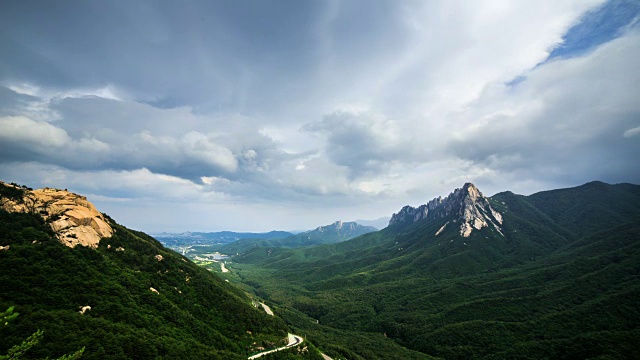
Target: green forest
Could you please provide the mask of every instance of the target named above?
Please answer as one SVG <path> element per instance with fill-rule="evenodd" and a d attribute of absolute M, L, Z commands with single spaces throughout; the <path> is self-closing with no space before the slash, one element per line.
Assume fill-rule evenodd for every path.
<path fill-rule="evenodd" d="M 83 359 L 171 358 L 180 359 L 244 359 L 258 347 L 270 347 L 286 337 L 287 327 L 283 321 L 254 308 L 246 294 L 208 271 L 202 269 L 145 234 L 127 229 L 114 223 L 115 233 L 112 237 L 103 239 L 97 249 L 81 247 L 69 248 L 60 243 L 38 215 L 11 213 L 0 210 L 0 244 L 10 247 L 0 252 L 0 309 L 14 308 L 19 315 L 7 325 L 0 328 L 0 354 L 6 354 L 10 347 L 19 344 L 37 331 L 43 331 L 42 339 L 26 353 L 29 358 L 57 357 L 84 349 Z M 84 306 L 90 306 L 90 310 L 81 311 Z M 162 260 L 158 261 L 155 255 L 162 255 Z"/>
<path fill-rule="evenodd" d="M 125 228 L 106 216 L 115 231 L 112 237 L 102 239 L 97 248 L 63 246 L 39 214 L 0 212 L 0 309 L 4 323 L 0 328 L 0 358 L 107 359 L 244 359 L 253 354 L 285 345 L 288 331 L 304 337 L 306 341 L 287 350 L 261 357 L 265 359 L 321 359 L 320 351 L 336 359 L 634 359 L 640 356 L 640 190 L 636 185 L 597 183 L 525 196 L 504 192 L 489 198 L 490 204 L 505 217 L 501 229 L 485 227 L 463 239 L 455 227 L 446 227 L 449 218 L 395 225 L 342 242 L 291 249 L 257 241 L 240 255 L 226 261 L 231 272 L 221 273 L 216 263 L 201 262 L 202 267 L 143 233 Z M 21 187 L 0 187 L 2 198 L 19 199 L 29 189 Z M 256 306 L 258 301 L 268 304 L 277 316 L 270 316 Z"/>
<path fill-rule="evenodd" d="M 492 205 L 504 213 L 503 236 L 486 228 L 463 241 L 454 231 L 435 238 L 434 234 L 445 222 L 418 223 L 402 228 L 392 227 L 339 244 L 292 250 L 256 248 L 236 260 L 232 267 L 238 274 L 234 281 L 240 282 L 281 309 L 287 321 L 294 323 L 331 356 L 362 359 L 411 358 L 409 354 L 396 352 L 414 350 L 415 358 L 474 359 L 629 359 L 640 358 L 640 228 L 640 187 L 622 184 L 613 186 L 601 183 L 590 183 L 581 187 L 537 194 L 527 197 L 504 192 L 491 198 Z"/>

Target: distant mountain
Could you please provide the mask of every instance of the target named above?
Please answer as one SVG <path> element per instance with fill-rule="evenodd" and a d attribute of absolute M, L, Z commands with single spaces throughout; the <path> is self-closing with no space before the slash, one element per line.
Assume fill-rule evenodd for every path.
<path fill-rule="evenodd" d="M 0 182 L 0 313 L 13 306 L 19 316 L 0 330 L 0 357 L 8 352 L 11 346 L 20 344 L 39 329 L 45 331 L 42 340 L 25 355 L 29 358 L 55 358 L 85 348 L 82 359 L 244 359 L 264 346 L 275 347 L 287 334 L 287 327 L 283 321 L 255 308 L 246 293 L 167 248 L 146 234 L 125 228 L 97 210 L 85 197 L 61 189 L 44 189 L 36 190 Z"/>
<path fill-rule="evenodd" d="M 335 243 L 348 240 L 361 235 L 372 232 L 377 231 L 376 227 L 361 225 L 355 222 L 347 222 L 337 221 L 332 224 L 317 227 L 316 229 L 290 236 L 277 242 L 280 246 L 289 247 L 294 247 L 314 245 Z"/>
<path fill-rule="evenodd" d="M 282 307 L 295 309 L 318 321 L 298 322 L 311 337 L 328 339 L 336 349 L 329 356 L 374 359 L 391 358 L 383 349 L 363 349 L 342 338 L 383 334 L 400 345 L 423 354 L 447 359 L 562 358 L 640 358 L 640 347 L 636 344 L 640 333 L 640 279 L 637 272 L 640 261 L 640 186 L 628 184 L 609 185 L 598 181 L 573 188 L 548 191 L 526 196 L 505 192 L 486 198 L 473 184 L 466 184 L 444 198 L 437 198 L 417 207 L 406 206 L 393 215 L 387 228 L 339 243 L 299 249 L 280 249 L 267 254 L 256 249 L 234 259 L 242 264 L 240 274 L 248 284 L 259 284 L 258 290 Z"/>
<path fill-rule="evenodd" d="M 283 231 L 272 231 L 265 233 L 237 232 L 225 231 L 220 232 L 205 232 L 161 233 L 151 234 L 166 246 L 176 247 L 177 246 L 204 245 L 224 244 L 234 242 L 243 239 L 274 239 L 285 238 L 293 235 L 292 233 Z"/>
<path fill-rule="evenodd" d="M 292 248 L 340 242 L 371 232 L 377 231 L 375 227 L 361 225 L 354 222 L 348 222 L 336 221 L 335 223 L 297 234 L 280 231 L 274 231 L 267 233 L 239 233 L 227 231 L 211 233 L 186 232 L 177 234 L 173 233 L 162 233 L 153 235 L 164 245 L 178 251 L 182 251 L 192 258 L 202 252 L 220 252 L 224 254 L 234 254 L 243 253 L 253 248 L 259 248 L 269 252 L 273 248 Z"/>
<path fill-rule="evenodd" d="M 361 225 L 354 222 L 348 222 L 336 221 L 335 223 L 323 226 L 320 226 L 315 229 L 293 235 L 280 239 L 243 239 L 230 243 L 208 248 L 226 254 L 235 254 L 244 253 L 248 251 L 254 251 L 262 253 L 268 253 L 277 252 L 277 249 L 294 248 L 335 243 L 345 241 L 364 234 L 376 231 L 374 227 Z"/>
<path fill-rule="evenodd" d="M 364 226 L 370 226 L 375 228 L 378 230 L 382 229 L 388 226 L 389 221 L 390 217 L 386 216 L 373 220 L 355 220 L 354 222 Z"/>

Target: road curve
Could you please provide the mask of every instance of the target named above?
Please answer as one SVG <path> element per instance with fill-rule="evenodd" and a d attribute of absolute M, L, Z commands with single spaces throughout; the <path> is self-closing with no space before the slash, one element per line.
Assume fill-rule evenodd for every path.
<path fill-rule="evenodd" d="M 288 336 L 288 343 L 286 346 L 266 351 L 248 357 L 248 360 L 253 360 L 268 354 L 287 349 L 288 348 L 298 345 L 304 341 L 304 339 L 300 336 L 289 333 Z"/>

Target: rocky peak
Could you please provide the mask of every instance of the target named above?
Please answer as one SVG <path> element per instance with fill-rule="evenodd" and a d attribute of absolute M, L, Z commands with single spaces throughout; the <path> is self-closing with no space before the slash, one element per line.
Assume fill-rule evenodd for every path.
<path fill-rule="evenodd" d="M 337 229 L 341 229 L 343 225 L 343 223 L 340 219 L 338 222 L 337 220 L 334 224 L 335 228 Z"/>
<path fill-rule="evenodd" d="M 427 203 L 416 208 L 409 206 L 405 206 L 398 213 L 393 215 L 389 223 L 391 225 L 410 223 L 423 220 L 435 220 L 451 217 L 453 222 L 460 223 L 460 235 L 464 237 L 468 237 L 474 229 L 478 230 L 492 224 L 501 235 L 501 230 L 498 225 L 502 225 L 502 215 L 491 207 L 488 199 L 484 197 L 477 187 L 471 183 L 466 183 L 463 187 L 455 190 L 445 198 L 439 197 L 432 200 Z M 442 232 L 449 222 L 436 233 L 437 235 Z"/>
<path fill-rule="evenodd" d="M 344 222 L 340 220 L 329 225 L 321 226 L 315 229 L 315 231 L 322 232 L 326 231 L 330 231 L 340 233 L 340 230 L 344 229 L 344 230 L 348 231 L 353 230 L 359 225 L 353 222 Z"/>
<path fill-rule="evenodd" d="M 48 223 L 62 244 L 73 248 L 77 245 L 81 245 L 96 248 L 101 238 L 111 236 L 114 231 L 102 213 L 98 212 L 93 204 L 87 201 L 86 197 L 63 190 L 50 188 L 46 188 L 34 190 L 18 187 L 17 185 L 0 182 L 0 186 L 5 189 L 0 197 L 0 205 L 6 212 L 14 212 L 38 214 Z"/>

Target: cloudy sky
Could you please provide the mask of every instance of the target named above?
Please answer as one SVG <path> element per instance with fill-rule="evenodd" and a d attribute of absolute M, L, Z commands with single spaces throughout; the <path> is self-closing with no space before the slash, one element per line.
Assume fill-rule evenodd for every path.
<path fill-rule="evenodd" d="M 7 0 L 0 3 L 0 180 L 36 187 L 59 187 L 83 194 L 123 225 L 149 232 L 239 230 L 255 231 L 307 229 L 339 220 L 372 219 L 390 215 L 405 205 L 419 205 L 471 181 L 487 195 L 506 190 L 524 194 L 593 181 L 640 183 L 640 4 L 637 0 L 427 1 L 49 1 Z"/>

